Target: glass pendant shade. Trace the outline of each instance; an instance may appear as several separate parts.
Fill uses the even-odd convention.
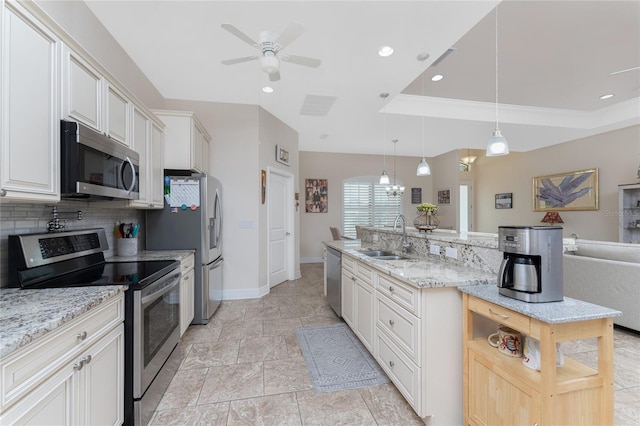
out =
[[[416,175],[419,176],[426,176],[431,175],[431,172],[430,167],[427,162],[424,156],[418,166]]]
[[[380,177],[379,184],[384,185],[388,185],[390,182],[389,177],[386,172],[387,171],[383,171],[381,176]]]
[[[493,156],[500,156],[509,154],[509,147],[507,141],[501,134],[500,130],[496,128],[493,133],[493,134],[489,139],[486,150],[486,156],[490,157]]]
[[[395,184],[386,187],[386,192],[388,196],[396,196],[401,195],[403,194],[405,190],[405,186],[395,185]]]

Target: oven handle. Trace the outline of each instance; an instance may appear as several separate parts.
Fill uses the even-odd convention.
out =
[[[143,306],[152,301],[156,299],[174,289],[175,285],[179,285],[181,273],[178,269],[178,272],[166,278],[167,281],[171,281],[172,283],[162,287],[160,290],[154,292],[141,298],[141,305]]]

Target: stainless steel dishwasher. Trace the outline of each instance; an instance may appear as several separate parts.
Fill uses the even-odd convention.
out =
[[[327,298],[328,302],[337,315],[341,318],[341,252],[327,246]]]

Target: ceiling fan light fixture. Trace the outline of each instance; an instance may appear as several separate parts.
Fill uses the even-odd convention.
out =
[[[486,150],[486,156],[490,157],[495,156],[500,156],[509,154],[509,147],[507,141],[501,134],[500,129],[495,129],[492,136],[489,139]]]
[[[383,57],[387,57],[392,55],[394,51],[394,50],[392,47],[388,46],[381,46],[378,52],[379,56]]]
[[[279,71],[279,61],[277,57],[271,52],[267,52],[260,60],[260,66],[263,71],[269,74]]]
[[[426,176],[431,175],[431,170],[429,165],[427,162],[425,157],[424,156],[418,166],[416,175],[419,176]]]

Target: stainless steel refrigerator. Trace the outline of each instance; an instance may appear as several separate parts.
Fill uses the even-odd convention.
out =
[[[218,180],[205,174],[187,174],[183,176],[172,174],[165,177],[165,193],[164,208],[160,210],[147,210],[146,215],[146,250],[195,249],[195,276],[194,319],[192,324],[206,324],[219,306],[222,298],[222,249],[221,245],[222,209],[221,201],[222,187]]]

